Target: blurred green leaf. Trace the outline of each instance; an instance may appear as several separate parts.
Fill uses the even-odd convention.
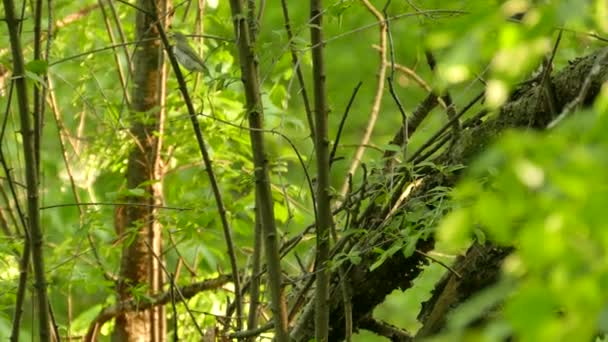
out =
[[[43,75],[47,73],[48,68],[48,64],[46,61],[42,60],[33,60],[28,62],[25,66],[26,70],[38,75]]]

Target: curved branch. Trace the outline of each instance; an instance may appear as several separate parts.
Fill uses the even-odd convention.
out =
[[[380,61],[378,69],[376,91],[369,119],[362,139],[351,163],[348,174],[354,175],[360,164],[365,150],[365,146],[368,144],[374,129],[379,114],[384,91],[384,84],[386,76],[387,62],[387,22],[382,14],[367,0],[361,0],[365,6],[377,19],[379,27],[379,53]],[[340,198],[344,197],[348,190],[348,180],[345,180],[340,191]]]
[[[229,282],[232,281],[232,277],[228,275],[222,275],[216,278],[207,280],[184,286],[178,289],[173,288],[166,292],[158,294],[148,301],[142,302],[134,299],[117,303],[117,304],[104,308],[91,323],[83,341],[94,341],[97,333],[104,324],[111,319],[121,314],[136,310],[143,311],[155,307],[167,304],[172,301],[175,292],[181,293],[181,300],[189,299],[202,292],[217,289]]]

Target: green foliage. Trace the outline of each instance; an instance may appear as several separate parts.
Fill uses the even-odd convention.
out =
[[[497,324],[522,341],[563,340],[588,340],[599,332],[605,332],[604,312],[608,298],[608,269],[604,258],[608,249],[608,227],[603,216],[608,203],[608,140],[605,133],[608,128],[605,103],[608,88],[604,87],[604,97],[593,110],[575,113],[559,128],[546,132],[508,132],[470,167],[466,179],[455,189],[453,201],[461,206],[445,219],[439,231],[442,241],[452,248],[463,248],[477,230],[482,230],[490,240],[505,245],[515,245],[516,251],[505,260],[501,290],[493,290],[487,300],[474,299],[479,303],[459,310],[452,323],[453,333],[460,334],[464,325],[456,323],[456,317],[462,317],[463,311],[484,312],[488,304],[497,303],[497,299],[505,300],[504,309],[496,321],[481,330],[479,336],[492,336]]]
[[[556,39],[556,27],[562,27],[567,22],[567,28],[574,31],[588,29],[594,17],[594,12],[590,10],[593,1],[556,1],[542,2],[520,1],[475,1],[464,7],[456,1],[449,6],[460,13],[450,20],[424,20],[422,27],[427,31],[426,44],[433,50],[444,50],[444,55],[438,65],[439,86],[443,87],[469,81],[489,70],[490,76],[486,93],[487,104],[491,107],[497,107],[503,104],[516,82],[520,81],[538,67],[541,57],[550,52]],[[601,25],[605,25],[605,20],[595,21]],[[445,8],[445,3],[441,2],[441,8]]]
[[[491,340],[511,333],[528,340],[581,339],[597,330],[608,331],[604,250],[608,241],[602,221],[606,195],[605,117],[608,101],[606,95],[587,116],[576,115],[565,127],[547,133],[511,132],[469,169],[469,178],[461,184],[448,204],[445,198],[449,189],[435,188],[402,217],[398,212],[387,226],[390,239],[383,248],[374,245],[377,258],[371,270],[396,253],[413,254],[417,239],[429,237],[445,210],[457,207],[443,222],[442,235],[454,248],[461,248],[473,238],[517,245],[518,250],[505,265],[505,281],[481,294],[455,313],[450,324],[451,337],[472,333],[461,329],[506,298],[505,312],[479,333]],[[448,87],[458,107],[483,87],[472,82],[479,76],[488,80],[487,103],[498,107],[515,83],[527,78],[554,44],[557,27],[567,27],[555,63],[557,68],[595,44],[587,32],[608,33],[605,1],[434,1],[392,1],[388,7],[394,62],[407,66],[438,90]],[[134,119],[148,114],[130,112],[116,69],[128,65],[121,46],[112,48],[101,10],[93,10],[63,26],[52,35],[49,63],[32,59],[32,20],[23,21],[22,41],[27,59],[27,82],[54,89],[59,121],[47,106],[41,165],[42,205],[75,203],[75,192],[82,202],[122,202],[125,197],[142,197],[144,184],[128,190],[124,177],[133,140],[129,129]],[[228,2],[204,10],[204,33],[227,39],[192,40],[193,48],[200,48],[211,75],[188,75],[188,83],[235,237],[239,267],[249,267],[255,206],[253,167],[241,84]],[[185,284],[211,277],[229,269],[224,238],[210,186],[177,83],[169,70],[162,160],[166,173],[162,183],[165,205],[189,210],[160,209],[167,271],[172,272],[184,264],[176,283]],[[94,206],[49,208],[42,211],[51,303],[61,331],[81,335],[100,308],[114,299],[115,286],[103,276],[119,272],[121,247],[134,239],[130,231],[122,242],[115,239],[113,206]],[[377,19],[357,0],[336,0],[325,3],[326,72],[330,115],[330,134],[334,134],[354,85],[364,81],[347,121],[337,156],[345,158],[332,165],[332,186],[339,188],[367,121],[375,91],[379,57],[372,45],[379,43]],[[288,1],[295,38],[289,43],[278,3],[267,2],[256,46],[261,73],[266,128],[284,134],[300,152],[310,173],[316,168],[302,101],[288,47],[293,42],[306,78],[310,75],[309,14],[306,1]],[[277,134],[266,134],[276,219],[283,241],[300,234],[315,218],[303,169],[290,143]],[[377,315],[414,332],[417,327],[415,314],[444,269],[433,263],[409,292],[391,294]],[[24,248],[20,240],[1,237],[0,242],[0,339],[7,339],[18,274],[16,252]],[[387,145],[401,121],[401,114],[386,90],[371,145],[382,147],[368,150],[364,158],[370,167],[383,168],[380,151],[404,152],[397,146]],[[196,296],[188,301],[201,328],[211,327],[224,312],[233,292],[220,290]],[[2,149],[18,182],[24,178],[19,164],[20,142],[14,99]],[[407,77],[396,72],[395,87],[408,116],[427,92]],[[406,156],[446,121],[443,111],[437,109],[409,142]],[[128,41],[127,51],[134,53],[135,9],[117,4],[117,13]],[[195,34],[195,11],[177,3],[173,28]],[[195,341],[199,337],[183,304],[176,305],[180,338]],[[52,17],[58,20],[79,12],[84,2],[54,1]],[[346,263],[361,264],[361,250],[338,254],[331,263],[333,270]],[[352,233],[354,240],[366,236],[365,226],[341,230],[345,220],[339,215],[335,222],[341,238]],[[35,325],[27,302],[21,339],[30,340]],[[10,70],[8,35],[0,33],[0,62]],[[424,51],[429,47],[437,56],[438,72],[433,74],[425,64]],[[307,236],[294,250],[301,256],[309,256],[315,242]],[[460,169],[426,162],[418,165],[449,174]],[[390,189],[382,188],[373,199],[385,206],[392,196]],[[369,184],[381,183],[393,174],[369,173]],[[291,254],[283,260],[286,271],[300,270]],[[509,22],[509,16],[527,10],[522,23]],[[148,300],[142,287],[133,291],[143,301]],[[130,93],[133,80],[126,72],[126,93]],[[416,15],[415,2],[420,10],[436,10],[428,15]],[[101,335],[107,336],[111,323],[105,325]],[[4,96],[0,98],[0,108],[8,107]],[[380,10],[385,2],[372,1]],[[357,185],[361,171],[353,179]],[[64,149],[70,172],[63,158]]]

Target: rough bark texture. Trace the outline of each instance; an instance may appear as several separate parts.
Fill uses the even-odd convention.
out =
[[[160,126],[160,112],[161,62],[160,55],[162,51],[155,24],[146,13],[137,12],[136,36],[138,43],[134,56],[134,78],[133,82],[130,131],[134,143],[128,159],[127,180],[127,189],[144,189],[145,196],[128,197],[128,203],[145,204],[141,206],[125,206],[123,213],[124,217],[116,221],[124,223],[125,227],[116,227],[116,231],[122,231],[126,234],[135,234],[134,240],[124,245],[117,291],[120,302],[133,298],[132,289],[146,285],[148,294],[156,294],[162,287],[162,277],[160,265],[161,251],[161,240],[160,227],[157,222],[157,213],[153,206],[162,203],[162,192],[156,181],[160,177],[159,173],[158,156],[160,143],[157,133]],[[165,339],[165,325],[162,305],[148,310],[128,312],[117,316],[113,340],[118,341],[161,341]],[[162,8],[160,0],[156,6],[148,0],[138,0],[137,7],[151,13],[157,8]]]
[[[418,318],[425,325],[416,333],[417,338],[430,336],[440,331],[446,321],[446,317],[448,312],[480,290],[494,283],[498,280],[500,266],[505,257],[511,252],[513,248],[501,248],[489,243],[483,246],[475,243],[464,256],[460,256],[455,262],[454,269],[462,278],[457,277],[452,273],[446,273],[440,282],[436,284],[432,296],[423,306]]]
[[[420,317],[424,326],[420,333],[425,336],[433,335],[442,328],[446,313],[478,291],[493,283],[498,276],[500,264],[510,250],[488,244],[484,246],[475,245],[453,266],[464,277],[460,279],[449,273],[438,283],[431,299],[424,304]],[[509,100],[496,116],[462,131],[453,148],[445,152],[436,159],[435,163],[443,165],[465,165],[480,152],[504,130],[508,128],[523,127],[543,129],[553,118],[546,103],[542,99],[538,84],[529,84],[516,90]],[[415,253],[407,258],[401,253],[396,253],[373,271],[369,271],[370,265],[377,260],[377,254],[368,251],[362,255],[362,261],[357,265],[350,265],[347,280],[352,290],[353,320],[355,329],[361,328],[360,324],[388,294],[397,289],[405,290],[411,287],[427,262],[421,253]],[[556,94],[558,112],[578,95],[582,86],[597,58],[603,55],[605,48],[587,56],[573,60],[562,70],[550,78]],[[364,212],[356,227],[370,230],[369,234],[379,234],[375,241],[390,241],[390,236],[383,236],[387,223],[385,219],[399,197],[407,181],[395,188],[395,194],[387,206],[372,203]],[[451,187],[457,182],[458,174],[447,175],[429,169],[422,182],[389,220],[402,220],[411,208],[422,203],[417,199],[438,186]],[[334,281],[330,302],[331,308],[330,317],[331,327],[329,341],[338,341],[344,338],[344,312],[342,298]],[[601,72],[591,80],[591,85],[583,101],[583,105],[591,104],[599,92],[601,86],[608,78],[608,63],[605,59],[600,65]],[[434,247],[433,235],[417,241],[416,248],[421,252],[427,252]],[[309,320],[306,332],[301,340],[308,340],[314,336],[313,321]],[[402,177],[408,177],[404,169]],[[334,274],[332,279],[337,280],[338,276]]]

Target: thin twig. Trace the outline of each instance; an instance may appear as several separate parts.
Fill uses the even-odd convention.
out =
[[[128,106],[130,103],[130,98],[128,90],[127,79],[117,51],[115,50],[113,54],[114,61],[124,99],[124,100]],[[106,31],[112,45],[117,45],[115,37],[108,17],[102,0],[98,0],[99,8],[101,13],[102,19],[105,25]],[[124,50],[128,50],[124,44],[123,46]],[[108,3],[112,3],[109,0]]]
[[[360,321],[360,328],[368,330],[386,338],[392,341],[406,342],[415,341],[412,335],[406,331],[400,329],[388,323],[379,321],[371,317],[367,317]]]
[[[442,266],[455,275],[457,278],[462,279],[462,275],[454,269],[445,263],[438,259],[426,253],[419,250],[416,250],[416,254],[417,253],[425,257]]]
[[[557,114],[557,101],[551,80],[551,73],[553,69],[553,61],[557,51],[562,35],[563,30],[560,30],[552,51],[550,57],[548,58],[545,56],[543,63],[543,71],[540,77],[541,80],[539,90],[538,90],[542,95],[552,117],[555,117]]]
[[[313,118],[305,82],[302,73],[300,60],[297,52],[290,21],[286,0],[281,0],[282,11],[285,23],[285,29],[287,34],[289,47],[291,53],[292,61],[301,90],[300,92],[302,96],[303,102],[311,136],[314,142],[314,133],[315,131]],[[260,13],[262,13],[262,8],[260,8]],[[330,162],[331,164],[331,157]]]
[[[254,248],[252,260],[252,268],[249,289],[250,301],[249,310],[249,314],[247,322],[247,328],[252,329],[256,328],[258,323],[258,312],[260,304],[260,292],[261,276],[260,272],[261,268],[261,258],[263,247],[262,223],[259,211],[256,205],[255,214],[254,241]],[[249,339],[250,342],[253,342],[253,339]],[[245,292],[244,288],[240,291]]]
[[[463,115],[474,105],[480,100],[484,97],[485,91],[482,91],[472,100],[458,113],[451,119],[446,123],[432,136],[413,154],[408,159],[408,161],[413,161],[427,148],[446,130],[453,125],[453,121],[458,120]]]
[[[360,80],[356,87],[355,87],[347,105],[341,119],[332,148],[329,159],[330,167],[334,161],[335,156],[339,143],[342,131],[347,118],[350,111],[350,109],[362,84]]]
[[[387,31],[389,46],[391,71],[387,81],[389,86],[389,91],[398,109],[401,116],[402,128],[403,142],[407,142],[409,140],[409,136],[408,119],[404,108],[394,88],[395,61],[394,52],[393,40],[392,35],[390,28],[390,20],[386,20]],[[383,9],[383,13],[385,18],[389,17],[387,9],[390,4],[390,0],[388,0]],[[404,157],[407,152],[407,144],[400,144]],[[388,170],[391,175],[393,170]],[[393,165],[391,164],[391,169]]]
[[[85,212],[80,204],[81,201],[73,174],[72,168],[69,162],[69,159],[64,138],[68,134],[64,134],[65,128],[61,120],[54,90],[52,78],[48,76],[47,81],[49,86],[48,91],[48,100],[52,114],[56,124],[59,143],[61,154],[66,172],[69,180],[73,198],[76,203],[75,205],[78,209],[79,213],[79,223],[80,227],[84,227],[85,217]],[[87,230],[87,241],[92,252],[95,263],[104,276],[108,274],[108,272],[105,267],[100,256],[95,243],[94,238],[90,230]],[[109,279],[107,275],[105,279]],[[80,243],[78,248],[81,248]],[[42,210],[43,206],[39,209]]]
[[[596,57],[595,61],[585,79],[577,96],[570,102],[564,107],[560,115],[547,125],[547,129],[552,129],[568,115],[574,110],[582,104],[591,86],[593,78],[599,74],[601,70],[601,64],[605,62],[603,61],[608,58],[608,49],[604,49],[606,50],[601,54]]]
[[[390,143],[392,145],[398,146],[403,149],[408,143],[410,138],[416,131],[422,122],[437,105],[438,101],[438,97],[432,91],[414,110],[412,114],[396,133]],[[394,150],[385,150],[383,158],[385,161],[385,171],[392,173],[395,162],[395,156],[397,152]]]
[[[40,210],[53,209],[51,208],[86,206],[125,206],[144,207],[169,210],[184,211],[193,210],[193,208],[164,206],[149,204],[142,203],[122,202],[81,202],[79,203],[71,203],[50,205],[46,206],[40,207]]]
[[[221,119],[217,117],[212,116],[202,113],[199,114],[199,115],[210,118],[214,120],[230,126],[250,131],[254,131],[259,132],[268,133],[279,136],[288,143],[296,155],[304,173],[309,189],[312,198],[313,210],[316,218],[317,217],[316,202],[316,198],[314,194],[314,188],[311,177],[306,167],[306,164],[301,154],[292,140],[288,136],[281,132],[273,129],[261,129],[249,127],[243,127],[226,120]]]
[[[186,84],[164,29],[162,22],[158,20],[156,7],[152,18],[155,19],[157,29],[169,58],[187,108],[200,153],[201,153],[212,190],[222,225],[225,240],[227,247],[229,257],[235,286],[235,301],[237,304],[236,316],[238,330],[242,325],[242,299],[240,291],[240,281],[237,262],[236,253],[232,236],[232,229],[228,220],[227,214],[220,189],[214,172],[212,163],[198,120],[196,119],[194,107],[188,92]],[[153,1],[153,7],[157,6]]]
[[[322,44],[326,44],[332,41],[343,38],[350,35],[354,34],[379,25],[384,25],[387,19],[393,21],[410,17],[415,17],[421,15],[436,14],[440,14],[448,16],[460,15],[469,14],[469,11],[451,10],[446,10],[438,9],[436,10],[429,10],[417,12],[409,12],[403,13],[372,23],[357,27],[357,28],[334,36],[324,40]],[[306,50],[314,48],[314,44],[313,46],[307,48]]]
[[[365,150],[364,146],[368,144],[374,129],[378,117],[380,112],[381,104],[384,92],[384,87],[387,65],[386,61],[387,39],[387,29],[386,20],[380,12],[367,0],[361,0],[364,5],[368,10],[377,20],[377,24],[379,27],[379,42],[380,50],[379,55],[380,59],[378,67],[376,90],[371,111],[370,112],[368,122],[362,138],[353,158],[347,174],[354,175],[360,164]],[[339,193],[341,199],[346,195],[348,185],[348,176],[344,182]]]

